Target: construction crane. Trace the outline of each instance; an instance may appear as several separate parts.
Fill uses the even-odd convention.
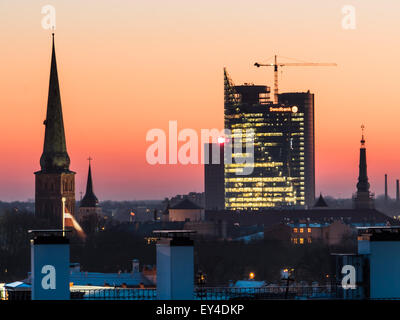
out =
[[[337,66],[337,64],[335,63],[309,63],[305,62],[301,63],[302,62],[296,63],[278,63],[277,60],[277,55],[275,55],[274,58],[274,63],[267,64],[255,63],[254,66],[259,67],[263,66],[267,67],[272,66],[270,67],[274,67],[274,102],[278,104],[278,67],[289,66]]]

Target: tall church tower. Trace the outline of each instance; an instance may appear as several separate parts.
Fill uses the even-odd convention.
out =
[[[58,78],[54,39],[54,32],[52,35],[52,52],[48,99],[46,120],[44,121],[45,129],[45,134],[43,151],[40,160],[41,171],[35,172],[35,213],[36,217],[46,220],[50,224],[46,227],[57,228],[62,228],[62,198],[65,197],[65,201],[66,208],[73,216],[75,212],[75,172],[69,171],[70,159],[67,152],[59,85]]]
[[[374,209],[374,200],[373,195],[370,191],[370,185],[368,181],[367,171],[366,152],[364,134],[364,125],[362,125],[362,135],[360,151],[359,170],[359,174],[357,186],[357,191],[353,198],[353,204],[355,209]]]

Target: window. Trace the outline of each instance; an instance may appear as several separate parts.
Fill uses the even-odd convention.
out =
[[[312,239],[310,238],[308,238],[307,241],[308,243],[312,243]]]
[[[294,233],[297,233],[298,231],[297,227],[296,229],[295,227],[293,230]]]
[[[304,244],[304,238],[299,238],[299,242],[300,244]]]
[[[300,228],[300,233],[303,233],[304,232],[304,228]]]
[[[311,228],[307,228],[307,232],[310,233],[311,233]]]
[[[293,240],[292,238],[293,244],[297,244],[298,243],[298,239],[297,238],[293,238]]]

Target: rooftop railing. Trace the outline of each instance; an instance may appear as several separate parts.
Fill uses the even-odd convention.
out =
[[[338,295],[336,287],[326,286],[317,287],[305,286],[291,287],[287,288],[286,286],[273,286],[269,287],[249,288],[225,287],[197,287],[195,290],[195,299],[206,300],[226,300],[245,299],[254,300],[287,299],[336,299]]]
[[[291,300],[304,299],[359,299],[363,298],[354,291],[354,295],[343,295],[343,290],[340,286],[334,285],[327,285],[325,286],[268,286],[255,288],[221,287],[205,287],[199,286],[195,288],[193,295],[193,300],[268,300],[287,299]],[[115,288],[111,287],[90,289],[86,288],[75,288],[71,287],[71,300],[157,300],[157,290],[154,288]],[[30,290],[25,291],[9,291],[6,297],[10,300],[31,300]]]
[[[71,290],[71,299],[74,300],[156,300],[157,296],[156,289],[138,288],[102,288],[100,289],[85,289]]]

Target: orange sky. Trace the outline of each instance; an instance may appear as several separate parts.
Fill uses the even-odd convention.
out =
[[[340,66],[325,68],[286,68],[280,76],[280,91],[301,91],[310,89],[316,96],[316,190],[330,195],[348,197],[355,191],[361,123],[366,125],[368,171],[372,192],[383,193],[383,175],[388,172],[390,196],[394,196],[395,179],[400,178],[398,130],[399,104],[397,96],[400,67],[399,18],[400,2],[396,0],[330,1],[306,0],[252,1],[21,1],[2,0],[0,4],[0,39],[2,51],[0,62],[0,103],[2,114],[0,121],[0,201],[34,198],[34,171],[38,170],[43,141],[50,61],[51,33],[41,27],[43,5],[52,4],[57,9],[56,50],[68,151],[71,158],[71,169],[77,172],[76,181],[77,198],[84,189],[87,170],[87,156],[92,155],[95,192],[100,199],[154,199],[203,189],[203,169],[201,165],[171,165],[151,166],[146,163],[145,152],[150,143],[145,141],[146,132],[153,128],[167,129],[169,120],[178,120],[178,128],[223,128],[223,66],[227,67],[235,83],[251,82],[273,86],[273,70],[253,68],[254,61],[262,62],[273,54],[316,62],[335,62]],[[350,3],[356,7],[357,26],[355,30],[344,30],[341,26],[341,7]]]

